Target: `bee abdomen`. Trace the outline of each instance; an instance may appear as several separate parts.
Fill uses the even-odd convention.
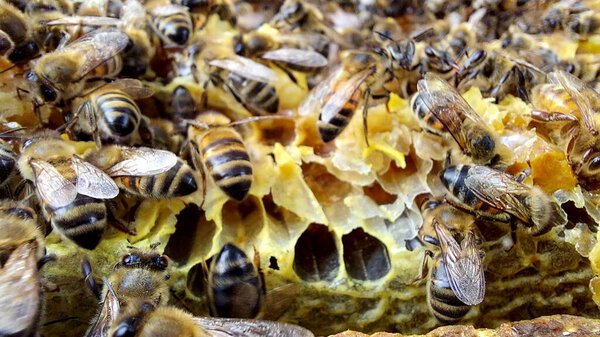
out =
[[[139,122],[139,117],[141,113],[138,107],[134,101],[121,91],[110,91],[97,96],[96,103],[106,124],[113,132],[122,137],[127,136],[132,133],[137,129]]]
[[[202,140],[201,145],[201,151],[207,168],[217,185],[230,197],[238,201],[244,199],[248,193],[251,186],[253,173],[250,158],[241,138],[234,130],[223,128],[209,131]]]
[[[470,307],[459,300],[450,286],[446,269],[443,263],[434,266],[428,283],[428,303],[431,312],[437,320],[444,324],[450,324],[455,323],[463,318],[470,309]]]
[[[172,112],[175,117],[184,118],[194,118],[196,111],[196,104],[193,98],[188,90],[183,86],[178,86],[173,92],[171,104]]]
[[[323,114],[320,115],[317,124],[318,129],[321,137],[324,142],[328,142],[336,138],[345,128],[349,123],[356,109],[357,109],[362,92],[357,89],[344,105],[343,107],[335,106],[330,101],[332,95],[336,93],[330,93],[325,99],[325,103],[322,109],[323,111],[332,110],[340,110],[330,120],[323,120]]]
[[[279,101],[275,87],[270,84],[258,81],[250,80],[234,74],[230,74],[229,77],[232,84],[241,95],[242,100],[255,106],[260,110],[263,110],[269,113],[275,113],[278,111]]]
[[[192,24],[190,16],[186,13],[178,13],[167,16],[161,17],[155,17],[155,25],[160,32],[170,40],[178,45],[182,45],[186,44],[189,38],[192,28]]]
[[[166,199],[184,196],[197,191],[198,185],[192,168],[182,160],[178,159],[176,164],[172,168],[165,172],[156,175],[146,176],[135,176],[123,177],[117,180],[120,187],[135,195],[159,199]]]
[[[58,208],[51,208],[47,206],[45,208],[53,225],[67,237],[83,248],[92,250],[98,245],[106,226],[106,204],[101,200],[81,195],[78,195],[74,201],[68,205]]]
[[[122,58],[118,55],[105,61],[93,69],[86,77],[89,78],[113,77],[119,74],[123,66]]]

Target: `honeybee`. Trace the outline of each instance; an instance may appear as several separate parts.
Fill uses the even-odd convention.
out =
[[[196,117],[197,113],[197,105],[196,101],[190,92],[185,85],[177,85],[173,90],[171,94],[170,109],[171,115],[170,117],[175,120],[192,119]]]
[[[271,68],[247,58],[235,55],[224,58],[210,60],[206,63],[216,69],[210,72],[210,81],[216,85],[220,85],[231,93],[236,100],[241,104],[250,112],[254,114],[269,114],[276,113],[279,108],[279,99],[278,94],[273,84],[277,79],[277,75]]]
[[[511,221],[510,216],[516,221],[524,225],[528,233],[534,236],[538,236],[546,233],[554,227],[564,224],[565,218],[558,204],[539,187],[525,185],[520,181],[526,177],[522,175],[517,178],[500,171],[485,166],[467,165],[453,165],[445,168],[440,174],[440,179],[446,188],[459,203],[452,202],[455,206],[474,214],[483,219],[488,219],[507,223]]]
[[[80,94],[90,84],[85,80],[90,77],[95,77],[102,73],[107,77],[115,76],[120,70],[113,67],[117,64],[112,59],[122,50],[126,47],[129,40],[126,34],[113,29],[107,30],[94,30],[62,48],[48,54],[43,55],[37,62],[32,70],[26,76],[30,83],[34,99],[37,104],[47,103],[56,104],[72,98]]]
[[[42,261],[44,258],[44,236],[38,226],[37,219],[35,212],[30,208],[17,202],[10,200],[0,200],[0,231],[4,234],[0,241],[0,265],[4,265],[12,252],[17,248],[30,242],[34,242],[36,247],[35,255],[36,261]]]
[[[487,51],[483,49],[478,49],[461,64],[461,68],[457,74],[457,78],[459,82],[459,88],[466,87],[474,84],[478,86],[483,93],[495,98],[498,101],[503,98],[507,94],[514,93],[524,100],[529,102],[529,96],[528,91],[537,84],[545,81],[545,73],[540,69],[527,61],[509,56],[498,51]],[[480,79],[478,83],[475,79]]]
[[[41,313],[43,301],[41,287],[41,276],[38,269],[38,259],[36,258],[38,250],[37,241],[24,243],[14,248],[0,270],[0,304],[4,310],[0,323],[0,335],[7,336],[33,336],[37,334],[39,320]]]
[[[579,78],[585,82],[592,82],[596,81],[600,79],[600,57],[596,54],[576,54],[573,60],[564,60],[558,63],[555,68],[557,70],[562,70],[571,74]]]
[[[198,190],[199,184],[194,171],[188,164],[171,152],[167,151],[143,147],[129,147],[114,145],[106,145],[88,157],[89,161],[112,177],[119,188],[135,196],[146,198],[166,199],[188,195]]]
[[[153,118],[145,128],[145,129],[150,135],[143,137],[149,140],[149,144],[151,148],[166,150],[174,153],[178,153],[180,152],[185,141],[185,137],[180,132],[179,125],[170,120],[166,119]]]
[[[167,46],[183,46],[187,43],[193,31],[193,25],[191,16],[187,7],[170,4],[153,7],[155,6],[146,5],[146,8],[151,17],[152,27],[154,31]]]
[[[1,0],[0,5],[0,55],[8,55],[8,59],[14,63],[19,63],[27,61],[35,57],[39,52],[39,48],[33,37],[33,31],[29,19],[21,12],[11,4]]]
[[[437,246],[433,251],[429,250],[425,252],[421,273],[416,280],[422,280],[428,274],[427,261],[428,257],[433,258],[434,263],[429,272],[429,278],[427,284],[427,299],[430,312],[438,321],[444,324],[452,324],[462,319],[473,305],[477,305],[483,301],[485,294],[485,281],[483,269],[483,262],[484,252],[479,249],[481,241],[473,216],[465,213],[453,207],[447,203],[436,201],[431,195],[417,196],[424,221],[419,233],[420,241],[427,244]]]
[[[232,127],[229,119],[223,114],[213,111],[207,111],[200,114],[195,120],[206,125],[206,129],[199,123],[190,125],[188,129],[188,139],[192,147],[196,169],[201,170],[203,165],[218,187],[230,198],[240,201],[246,197],[251,187],[253,178],[253,171],[248,152],[245,146],[241,135]]]
[[[555,99],[547,100],[537,99],[538,106],[552,113],[546,114],[533,114],[534,120],[545,122],[562,121],[567,123],[564,134],[567,140],[566,146],[567,158],[581,186],[590,191],[600,190],[600,140],[598,128],[598,122],[600,118],[596,112],[600,101],[600,93],[589,87],[576,77],[563,71],[555,71],[548,75],[549,82],[555,85],[554,89],[559,93]],[[541,91],[544,87],[536,91],[536,97],[546,93]],[[553,89],[546,86],[547,90]]]
[[[133,77],[141,76],[147,73],[151,61],[155,54],[155,47],[151,42],[147,27],[146,11],[142,5],[136,0],[128,0],[123,3],[120,12],[121,30],[129,37],[130,43],[123,51],[121,55],[123,60],[123,67],[121,72],[122,76]]]
[[[261,312],[261,308],[264,303],[264,299],[266,294],[266,290],[262,273],[241,249],[233,244],[229,243],[223,246],[221,250],[212,260],[208,274],[207,296],[209,305],[210,316],[234,318],[257,318]]]
[[[578,13],[572,15],[567,23],[567,28],[573,32],[579,35],[580,38],[584,38],[590,35],[600,33],[600,15],[594,10],[589,10]]]
[[[452,86],[442,79],[432,74],[426,74],[424,78],[418,82],[419,92],[411,99],[411,106],[414,112],[423,123],[425,128],[435,133],[444,130],[449,132],[461,149],[464,154],[470,156],[476,164],[495,164],[501,159],[500,152],[501,146],[493,132],[473,109]]]
[[[0,186],[3,186],[9,179],[13,175],[16,164],[16,157],[10,145],[3,140],[0,139]]]
[[[140,81],[131,79],[122,79],[99,87],[84,98],[75,101],[74,106],[77,106],[68,130],[75,135],[82,133],[86,135],[92,135],[98,147],[104,142],[123,144],[135,144],[140,142],[138,131],[144,117],[134,100],[148,97],[154,94],[152,90],[143,86]]]
[[[104,289],[97,316],[92,322],[85,335],[87,337],[113,336],[107,334],[110,328],[117,320],[119,313],[133,307],[140,301],[146,301],[153,305],[165,305],[168,301],[170,293],[166,281],[169,277],[170,260],[151,247],[151,250],[141,250],[135,249],[123,255],[115,265],[114,269],[104,282]],[[86,284],[94,294],[101,295],[92,275],[92,269],[89,261],[83,260],[82,267]]]
[[[139,302],[134,306],[128,306],[119,317],[111,329],[108,336],[119,337],[123,336],[140,337],[151,337],[186,336],[194,337],[223,336],[250,337],[274,336],[287,337],[314,337],[310,331],[295,325],[284,323],[261,320],[195,317],[184,311],[173,306],[157,306],[147,302]]]
[[[54,229],[83,248],[94,249],[98,244],[106,226],[106,207],[103,199],[110,199],[118,196],[119,190],[112,178],[93,165],[76,155],[75,146],[59,137],[51,131],[44,131],[29,138],[22,143],[18,163],[18,167],[22,177],[33,182],[44,216],[52,225]]]

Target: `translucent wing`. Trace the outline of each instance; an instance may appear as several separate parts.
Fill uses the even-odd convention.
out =
[[[107,170],[107,174],[112,177],[123,176],[148,176],[162,173],[173,167],[177,161],[177,156],[172,152],[144,147],[136,148],[130,148],[124,147],[121,149],[124,160],[119,162]]]
[[[261,320],[239,319],[223,318],[207,318],[195,317],[195,322],[205,330],[213,337],[262,337],[266,336],[275,337],[315,337],[310,331],[301,327],[291,324],[276,322]]]
[[[428,73],[417,85],[421,99],[427,107],[444,126],[463,150],[468,150],[468,141],[462,127],[463,119],[467,118],[480,125],[487,126],[481,118],[470,106],[455,89],[444,80],[434,75]]]
[[[35,178],[35,185],[41,199],[53,208],[57,208],[65,206],[71,203],[76,198],[77,192],[76,186],[64,177],[62,175],[53,165],[45,161],[37,159],[31,159],[29,162],[33,170]]]
[[[155,16],[159,16],[163,17],[170,16],[175,14],[188,12],[188,8],[184,6],[172,5],[173,4],[169,5],[161,6],[152,9],[151,14]]]
[[[144,86],[142,82],[138,80],[134,79],[124,78],[126,79],[120,79],[114,82],[106,84],[103,88],[108,88],[121,90],[128,94],[131,98],[136,99],[141,99],[149,97],[154,94],[154,90],[150,88]]]
[[[87,16],[66,16],[60,19],[52,20],[42,24],[46,26],[67,25],[95,26],[118,26],[122,22],[118,19],[109,17]]]
[[[261,57],[265,59],[284,62],[300,66],[307,67],[313,67],[313,68],[326,66],[328,62],[326,58],[318,52],[307,50],[292,48],[281,48],[264,53]]]
[[[0,271],[0,307],[3,308],[3,313],[0,317],[0,335],[5,336],[17,336],[31,328],[35,325],[41,303],[40,298],[41,286],[37,267],[36,248],[33,244],[23,244],[14,250]]]
[[[77,177],[76,188],[78,193],[100,199],[111,199],[117,196],[119,192],[119,188],[118,187],[111,177],[93,165],[77,157],[72,157],[72,167],[76,173]]]
[[[593,108],[592,102],[589,97],[596,97],[595,101],[600,100],[600,95],[592,89],[588,88],[585,83],[578,78],[566,72],[558,70],[548,74],[548,78],[551,83],[561,85],[571,97],[577,106],[584,124],[587,129],[595,133],[597,133],[594,117],[595,112]]]
[[[433,223],[436,234],[441,247],[442,257],[445,264],[451,289],[459,300],[468,305],[477,305],[483,301],[485,293],[485,279],[484,277],[482,255],[478,247],[475,235],[470,231],[464,236],[461,246],[457,243],[452,234],[445,226],[441,225],[434,218]]]
[[[306,46],[314,50],[322,50],[326,48],[332,41],[323,34],[313,33],[287,32],[281,32],[274,37],[280,43],[284,45]]]
[[[319,109],[325,97],[331,93],[335,85],[343,72],[343,67],[338,65],[334,68],[330,70],[330,72],[326,78],[313,88],[300,105],[299,104],[298,111],[299,115],[306,116],[312,114]]]
[[[132,25],[136,28],[145,28],[145,23],[146,11],[139,1],[135,0],[127,0],[122,5],[120,13],[120,17],[124,24],[128,26]]]
[[[108,337],[108,333],[111,325],[116,320],[120,310],[120,304],[116,295],[110,286],[109,282],[105,280],[105,285],[107,285],[108,289],[102,302],[101,302],[99,311],[97,316],[88,329],[84,337]]]
[[[336,87],[331,96],[329,96],[322,108],[320,116],[320,120],[327,123],[336,116],[363,82],[373,73],[373,69],[367,69],[355,74],[349,79],[346,81],[338,82]]]
[[[234,55],[226,59],[217,59],[209,61],[208,64],[237,74],[246,78],[266,83],[270,83],[276,81],[277,79],[276,73],[270,68],[264,65],[247,58],[235,55]]]
[[[470,170],[464,182],[466,187],[480,199],[490,205],[511,214],[528,223],[530,222],[530,215],[526,207],[518,198],[530,192],[530,187],[517,181],[511,176],[507,174],[485,166],[473,166]]]
[[[78,80],[82,78],[95,68],[107,60],[115,56],[128,45],[129,37],[124,33],[115,29],[108,29],[106,30],[95,30],[83,36],[72,43],[65,46],[60,52],[65,53],[76,52],[76,55],[80,55],[81,59],[81,63],[77,75],[73,77]]]

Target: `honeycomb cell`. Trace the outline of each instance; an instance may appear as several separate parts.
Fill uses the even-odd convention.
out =
[[[331,281],[337,276],[340,265],[339,256],[336,245],[334,233],[330,231],[327,226],[319,224],[311,224],[303,233],[296,242],[293,268],[297,275],[303,280],[308,282]]]
[[[188,204],[176,217],[177,220],[174,233],[170,236],[164,252],[168,256],[178,265],[184,265],[188,263],[191,258],[206,255],[210,249],[211,241],[205,239],[213,236],[217,228],[213,222],[207,221],[202,210],[196,204]]]
[[[391,268],[390,259],[388,253],[387,247],[378,239],[365,232],[362,228],[357,228],[350,233],[342,236],[343,250],[343,256],[346,269],[348,274],[353,278],[365,281],[370,280],[377,280],[387,275]]]
[[[200,297],[204,296],[206,289],[206,278],[207,276],[202,265],[202,263],[198,263],[189,269],[187,276],[186,284],[189,291],[195,296]]]

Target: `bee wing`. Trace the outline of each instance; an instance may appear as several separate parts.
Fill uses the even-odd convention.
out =
[[[40,197],[41,198],[52,207],[57,208],[65,206],[71,203],[76,198],[77,192],[76,186],[67,179],[51,164],[45,161],[37,159],[31,159],[30,164],[33,170],[35,178],[35,185]]]
[[[307,329],[291,324],[261,320],[245,319],[223,318],[208,318],[196,317],[194,319],[196,323],[209,333],[210,336],[217,337],[262,337],[266,336],[279,337],[314,337],[314,335]]]
[[[310,92],[298,107],[298,111],[299,115],[305,116],[310,115],[319,108],[325,97],[332,91],[335,84],[343,72],[343,67],[339,65],[332,69],[331,69],[327,77],[311,90]]]
[[[84,337],[108,337],[108,334],[110,327],[116,320],[120,310],[120,304],[118,298],[110,286],[101,304],[100,310],[96,318],[87,331]],[[109,285],[108,281],[105,281],[105,285]]]
[[[124,160],[119,162],[107,170],[107,174],[112,177],[123,176],[148,176],[162,173],[173,167],[177,162],[177,156],[173,153],[169,151],[155,149],[144,147],[137,148],[124,148],[122,149]]]
[[[571,97],[577,106],[582,117],[585,127],[590,130],[597,130],[593,116],[595,112],[590,99],[587,95],[592,95],[596,97],[596,100],[600,100],[600,94],[589,88],[578,78],[566,72],[558,70],[548,74],[548,80],[552,83],[561,85]]]
[[[1,270],[0,271],[0,307],[3,308],[3,312],[0,316],[0,333],[3,335],[17,335],[29,329],[34,325],[39,312],[41,303],[40,292],[41,292],[39,275],[37,266],[36,247],[31,244],[23,244],[13,251]]]
[[[531,188],[524,184],[518,182],[511,176],[502,172],[483,166],[474,166],[470,171],[464,182],[466,187],[480,199],[485,202],[494,207],[514,215],[525,222],[529,222],[530,218],[530,214],[524,204],[520,201],[518,197],[529,193]]]
[[[294,48],[282,48],[270,51],[269,51],[260,56],[264,59],[272,60],[276,61],[280,61],[304,67],[323,67],[328,64],[328,60],[324,56],[317,52],[309,50],[298,49]]]
[[[344,81],[336,88],[323,106],[321,111],[320,118],[323,122],[328,122],[334,118],[344,106],[353,94],[368,77],[373,73],[373,69],[367,69],[355,74],[346,81]]]
[[[184,6],[174,5],[175,4],[171,4],[167,5],[161,6],[152,9],[151,14],[157,16],[162,16],[162,17],[174,15],[175,14],[184,13],[188,12],[188,8]]]
[[[115,182],[104,172],[93,165],[77,157],[72,157],[72,167],[76,173],[77,177],[76,188],[78,193],[100,199],[111,199],[117,196],[119,192],[119,189]]]
[[[118,19],[109,17],[87,16],[67,16],[65,17],[45,22],[41,25],[47,26],[66,25],[98,26],[119,26],[122,22]]]
[[[299,287],[298,284],[287,284],[269,290],[265,297],[264,308],[269,308],[265,312],[263,318],[267,320],[278,320],[290,307],[294,303],[299,291]]]
[[[63,53],[67,53],[72,50],[76,50],[80,53],[83,53],[82,58],[82,62],[79,67],[77,76],[74,77],[79,80],[87,75],[91,71],[105,61],[115,56],[127,46],[129,40],[128,36],[124,33],[115,29],[107,29],[105,30],[95,30],[83,36],[72,43],[65,46],[62,50]]]
[[[485,293],[485,282],[482,257],[480,253],[475,235],[470,230],[464,238],[461,246],[457,243],[452,234],[445,226],[441,225],[434,218],[433,223],[436,234],[441,247],[442,257],[445,264],[451,289],[459,300],[468,305],[477,305],[483,301]]]
[[[330,39],[325,36],[325,35],[317,33],[311,33],[289,32],[281,32],[274,37],[280,43],[287,45],[301,45],[306,46],[315,50],[321,50],[325,48],[330,43]]]
[[[442,79],[437,76],[428,73],[417,85],[422,101],[434,115],[444,126],[463,150],[468,148],[468,141],[463,131],[461,114],[478,124],[486,126],[485,122],[481,118],[452,86]]]
[[[235,55],[234,55],[229,58],[223,59],[215,59],[208,62],[209,65],[224,69],[237,74],[246,78],[265,83],[271,83],[277,81],[277,75],[271,68],[247,58]]]
[[[107,84],[102,88],[108,88],[117,89],[122,91],[128,94],[131,98],[136,99],[141,99],[149,97],[154,94],[154,90],[150,88],[144,86],[142,82],[135,79],[126,78],[124,79],[120,79],[117,81]]]

